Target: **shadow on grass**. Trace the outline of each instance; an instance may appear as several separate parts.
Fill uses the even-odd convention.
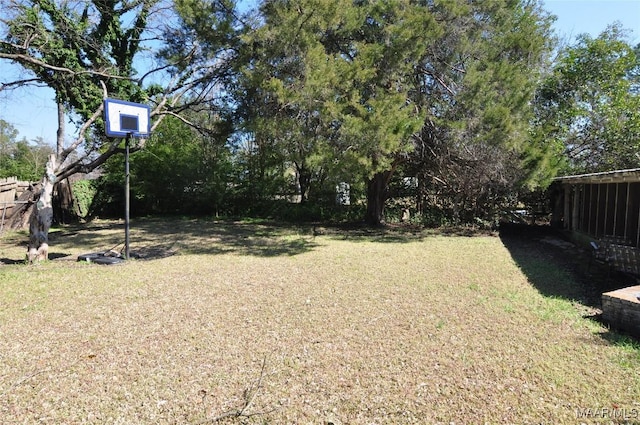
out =
[[[596,264],[590,264],[590,252],[565,240],[562,233],[547,226],[536,226],[512,225],[501,228],[500,237],[504,245],[509,251],[513,259],[529,280],[538,290],[543,295],[577,301],[594,308],[601,308],[601,293],[628,286],[628,278],[615,274],[609,275],[607,270]]]
[[[267,221],[242,221],[172,218],[144,218],[132,220],[130,227],[130,254],[132,258],[143,260],[161,259],[175,255],[219,255],[230,253],[267,257],[298,255],[312,250],[321,244],[321,237],[356,242],[392,243],[399,244],[419,241],[434,235],[471,237],[487,233],[468,228],[428,230],[421,226],[402,224],[392,224],[379,227],[370,227],[359,223],[337,224],[326,224],[312,223],[296,224]],[[123,221],[105,221],[97,220],[86,224],[69,226],[51,230],[49,235],[51,250],[49,259],[74,260],[80,254],[111,251],[124,253],[125,230]],[[23,262],[28,236],[25,232],[16,232],[1,242],[14,246],[10,253],[14,258],[0,259],[0,264],[17,264]]]
[[[245,255],[264,256],[299,255],[312,249],[318,245],[310,229],[306,229],[291,225],[281,226],[270,223],[253,223],[226,221],[214,221],[199,219],[184,219],[146,218],[133,220],[130,225],[130,253],[132,258],[147,260],[165,258],[176,254],[187,255],[219,255],[229,253]],[[51,245],[57,249],[77,251],[79,249],[89,252],[112,251],[124,252],[125,231],[123,222],[104,222],[90,223],[86,225],[70,227],[51,235]]]
[[[11,265],[22,264],[26,264],[26,260],[24,259],[20,260],[7,258],[0,258],[0,265],[4,264],[5,265]]]
[[[311,230],[313,235],[319,235],[328,237],[335,240],[342,240],[354,242],[402,243],[422,240],[426,236],[422,228],[408,225],[387,225],[375,227],[368,226],[362,223],[343,223],[341,224],[319,224],[311,225]]]
[[[535,288],[546,297],[563,299],[576,302],[587,307],[583,313],[583,317],[601,323],[601,299],[602,293],[636,284],[633,278],[619,274],[609,274],[608,270],[599,265],[590,263],[590,252],[565,241],[562,233],[547,226],[508,225],[501,228],[500,237],[513,259]],[[626,341],[627,337],[615,331],[608,331],[601,334],[602,339],[616,345],[621,341]]]
[[[356,242],[395,243],[397,244],[415,242],[421,241],[429,237],[438,236],[467,237],[485,236],[489,234],[494,234],[492,232],[472,227],[463,227],[438,228],[430,229],[420,225],[404,224],[389,224],[377,227],[371,227],[357,223],[353,224],[341,224],[330,226],[323,226],[319,225],[313,227],[314,234],[319,234],[326,235],[334,239],[345,240]]]

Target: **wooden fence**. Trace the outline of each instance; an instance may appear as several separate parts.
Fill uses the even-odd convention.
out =
[[[26,203],[19,200],[20,196],[29,188],[31,182],[20,181],[15,177],[10,177],[6,178],[0,179],[0,231],[2,231],[5,224],[5,220],[11,217],[17,204]]]

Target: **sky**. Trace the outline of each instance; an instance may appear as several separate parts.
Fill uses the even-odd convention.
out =
[[[587,33],[596,38],[610,24],[619,21],[623,27],[631,31],[630,40],[633,45],[640,43],[640,0],[544,0],[544,9],[557,16],[554,27],[557,33],[564,39],[572,42],[578,34]]]
[[[620,22],[623,28],[631,30],[630,40],[634,45],[640,43],[640,0],[547,0],[543,3],[545,9],[558,17],[553,27],[557,34],[566,42],[571,43],[577,35],[587,33],[594,37],[598,36],[606,27],[616,21]],[[53,92],[49,89],[25,88],[26,89],[0,91],[0,118],[12,124],[19,132],[18,138],[24,137],[28,140],[40,138],[54,146],[57,127],[57,115]],[[6,75],[16,76],[16,68],[5,61],[0,61],[0,82],[7,81]],[[67,124],[67,134],[74,130],[72,124]]]

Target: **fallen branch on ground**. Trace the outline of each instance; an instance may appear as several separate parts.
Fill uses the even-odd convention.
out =
[[[217,423],[226,419],[249,418],[256,416],[264,415],[272,412],[276,409],[267,410],[269,411],[253,412],[249,412],[249,409],[253,402],[257,394],[262,387],[262,382],[264,377],[266,366],[266,355],[262,362],[260,373],[255,383],[249,387],[244,389],[242,398],[243,400],[242,404],[239,408],[230,410],[215,417],[207,419],[198,423],[200,425],[210,423]]]

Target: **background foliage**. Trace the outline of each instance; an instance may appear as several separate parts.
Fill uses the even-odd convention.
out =
[[[42,176],[44,165],[47,161],[48,155],[52,153],[53,149],[40,138],[29,143],[25,138],[18,139],[18,132],[12,124],[0,119],[0,178],[12,177],[16,177],[20,180],[34,182],[40,180]]]
[[[596,38],[585,35],[580,36],[575,44],[561,50],[553,68],[540,85],[536,98],[538,137],[547,139],[561,155],[557,157],[558,164],[564,173],[575,174],[634,168],[640,166],[639,150],[640,146],[640,47],[629,45],[627,33],[615,23]]]
[[[135,146],[131,159],[132,214],[251,215],[301,220],[363,219],[370,223],[406,220],[430,225],[495,222],[504,210],[526,206],[529,199],[539,199],[553,176],[639,166],[640,114],[640,49],[629,44],[625,31],[614,24],[595,39],[581,35],[573,45],[559,47],[551,28],[552,18],[537,1],[445,2],[356,2],[343,0],[265,1],[242,13],[232,0],[179,0],[162,9],[161,1],[136,5],[134,22],[123,22],[126,4],[91,4],[85,12],[101,17],[95,26],[82,12],[51,1],[44,12],[58,20],[40,22],[42,10],[20,1],[4,23],[11,36],[1,47],[0,55],[20,51],[19,40],[43,52],[44,69],[26,61],[38,79],[58,89],[58,100],[82,122],[96,109],[101,77],[112,94],[157,105],[153,136],[144,145]],[[81,160],[79,167],[65,166],[65,172],[88,171],[101,164],[96,182],[76,185],[78,210],[96,215],[122,215],[124,177],[120,141],[105,141],[98,119],[86,134],[83,153],[63,150],[63,157]],[[40,141],[20,141],[11,124],[2,122],[0,173],[38,180],[43,156],[50,149]],[[146,31],[159,43],[150,48],[172,83],[146,82],[134,65],[142,50],[135,36]],[[56,33],[54,47],[29,39],[25,29],[31,25],[43,34]],[[84,98],[68,87],[69,72],[56,69],[62,66],[80,73],[74,83],[88,86]],[[350,205],[336,205],[336,186],[346,181],[350,186]],[[92,66],[111,61],[118,65],[109,74]],[[171,15],[172,21],[158,20],[158,10]],[[89,44],[80,41],[83,36],[103,41]],[[63,25],[66,31],[55,33],[55,26]]]

